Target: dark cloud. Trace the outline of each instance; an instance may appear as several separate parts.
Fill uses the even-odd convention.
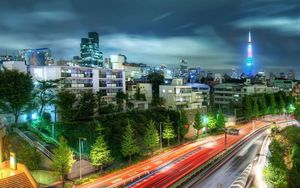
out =
[[[249,1],[239,0],[232,1],[224,0],[189,0],[185,1],[179,0],[111,0],[107,1],[101,0],[54,0],[50,1],[30,0],[0,1],[0,53],[7,49],[11,51],[27,48],[49,47],[53,52],[55,58],[69,58],[79,54],[79,48],[80,38],[86,36],[88,31],[97,31],[100,35],[100,44],[105,56],[121,52],[127,55],[130,61],[143,62],[150,64],[166,64],[173,65],[177,64],[181,58],[187,59],[191,66],[201,66],[207,69],[242,69],[245,62],[247,35],[248,29],[253,32],[255,62],[259,70],[274,70],[291,69],[300,70],[300,66],[298,62],[300,51],[299,45],[300,39],[300,2],[296,0],[253,0]]]

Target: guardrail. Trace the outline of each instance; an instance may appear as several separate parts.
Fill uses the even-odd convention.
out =
[[[36,148],[51,160],[53,160],[54,156],[53,153],[52,153],[41,144],[39,142],[35,142],[30,139],[30,138],[17,128],[15,128],[12,130],[16,133],[22,138],[26,141],[32,146]]]
[[[238,178],[231,184],[229,188],[243,188],[245,187],[250,173],[253,165],[251,162],[244,170]]]

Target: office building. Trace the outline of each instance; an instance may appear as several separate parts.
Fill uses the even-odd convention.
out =
[[[88,34],[88,38],[83,38],[81,39],[80,50],[80,54],[82,62],[82,65],[92,67],[102,67],[103,65],[103,55],[101,51],[99,49],[99,37],[97,32],[89,32]]]

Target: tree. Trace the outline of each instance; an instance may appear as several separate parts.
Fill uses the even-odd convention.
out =
[[[175,134],[174,129],[172,125],[172,123],[168,117],[166,121],[164,124],[163,135],[163,139],[167,139],[168,145],[169,147],[169,140],[173,138],[175,138],[176,135]]]
[[[277,110],[276,109],[276,105],[275,98],[273,93],[272,93],[270,94],[269,95],[269,113],[273,114],[274,116],[276,114]]]
[[[188,118],[185,111],[183,110],[181,110],[180,113],[180,121],[179,119],[180,132],[183,136],[187,134],[189,129]]]
[[[298,104],[297,103],[296,109],[294,111],[294,116],[297,117],[295,118],[299,120],[300,118],[300,105]]]
[[[111,163],[113,160],[110,150],[108,148],[107,144],[104,139],[104,136],[100,134],[97,138],[95,143],[92,145],[90,153],[90,157],[93,165],[94,166],[98,168],[100,167],[100,171],[102,174],[103,165]]]
[[[105,96],[105,95],[101,90],[96,93],[97,105],[97,109],[98,115],[101,115],[102,109],[102,104],[103,106],[105,102],[103,100],[103,96]]]
[[[127,99],[127,95],[123,92],[117,92],[116,97],[116,102],[118,107],[118,111],[124,110],[123,109],[124,100]]]
[[[220,130],[224,128],[225,128],[226,121],[224,115],[221,110],[219,110],[216,116],[216,128]]]
[[[137,154],[139,151],[139,147],[138,147],[136,138],[134,132],[134,130],[131,125],[129,121],[128,120],[128,125],[126,127],[125,131],[123,135],[123,139],[121,145],[121,151],[124,157],[130,156],[129,157],[129,163],[131,163],[131,159],[132,155]]]
[[[257,97],[252,97],[253,105],[253,113],[252,113],[254,118],[258,118],[259,116],[259,111]]]
[[[25,164],[30,170],[35,170],[39,169],[39,165],[41,161],[41,155],[37,149],[31,146],[27,143],[22,143],[21,145],[20,143],[18,150],[17,149],[17,154],[18,162]]]
[[[56,89],[60,80],[45,80],[47,81],[42,80],[38,80],[37,83],[35,90],[35,94],[37,103],[39,104],[39,108],[38,112],[39,116],[42,116],[45,106],[53,103],[56,97]]]
[[[262,94],[260,97],[260,108],[261,110],[260,111],[262,116],[264,117],[267,113],[267,106],[266,101],[265,94]]]
[[[80,120],[90,120],[94,117],[96,105],[96,100],[95,95],[91,92],[83,92],[85,93],[81,93],[78,103],[77,108],[76,106],[77,112],[77,116],[76,118]]]
[[[211,130],[215,130],[216,128],[216,121],[215,116],[211,113],[209,114],[208,115],[208,128]]]
[[[0,71],[0,108],[4,111],[8,112],[12,112],[15,118],[15,124],[19,123],[18,122],[19,117],[22,111],[24,111],[26,107],[27,106],[32,102],[33,96],[33,90],[34,86],[30,75],[25,73],[19,72],[16,70],[9,70],[5,69]]]
[[[75,115],[74,115],[76,111],[75,110],[75,104],[77,100],[75,94],[68,91],[62,91],[58,93],[57,98],[56,105],[57,103],[59,114],[60,112],[63,121],[69,121],[74,120]]]
[[[154,122],[155,121],[151,120],[150,121],[147,128],[146,129],[145,135],[144,138],[144,142],[146,146],[151,152],[153,155],[153,152],[154,148],[158,145],[159,141],[159,135]]]
[[[200,112],[198,111],[200,110],[198,110],[195,115],[194,120],[194,125],[193,125],[197,132],[196,134],[196,138],[200,137],[199,136],[199,131],[203,128],[203,124]]]
[[[52,166],[53,171],[57,172],[60,177],[61,175],[62,182],[64,187],[64,176],[69,173],[74,162],[75,162],[73,158],[73,151],[69,147],[66,140],[62,137],[60,139],[60,145],[56,148],[53,150],[54,156]]]
[[[285,103],[283,99],[283,97],[281,93],[278,93],[278,109],[280,114],[283,114],[285,111]]]
[[[159,103],[159,85],[162,85],[164,82],[164,77],[161,73],[155,72],[148,74],[148,79],[151,84],[152,84],[152,89],[153,93],[152,104],[153,106],[157,106]]]
[[[247,121],[250,121],[251,119],[252,114],[252,110],[251,99],[249,95],[246,95],[245,98],[244,112],[244,116]]]

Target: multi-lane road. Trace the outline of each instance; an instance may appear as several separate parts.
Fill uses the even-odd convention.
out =
[[[109,187],[123,186],[128,185],[128,187],[167,187],[171,185],[176,181],[181,178],[225,149],[224,135],[212,138],[214,139],[209,141],[209,140],[184,144],[162,154],[151,158],[126,168],[110,174],[100,177],[94,182],[84,185],[78,187],[90,188]],[[227,148],[240,140],[253,131],[253,127],[252,123],[248,123],[240,128],[240,132],[239,136],[227,135]],[[256,121],[255,128],[261,127],[267,124],[266,122]],[[272,118],[272,121],[279,121],[284,119],[276,117],[276,119]]]

